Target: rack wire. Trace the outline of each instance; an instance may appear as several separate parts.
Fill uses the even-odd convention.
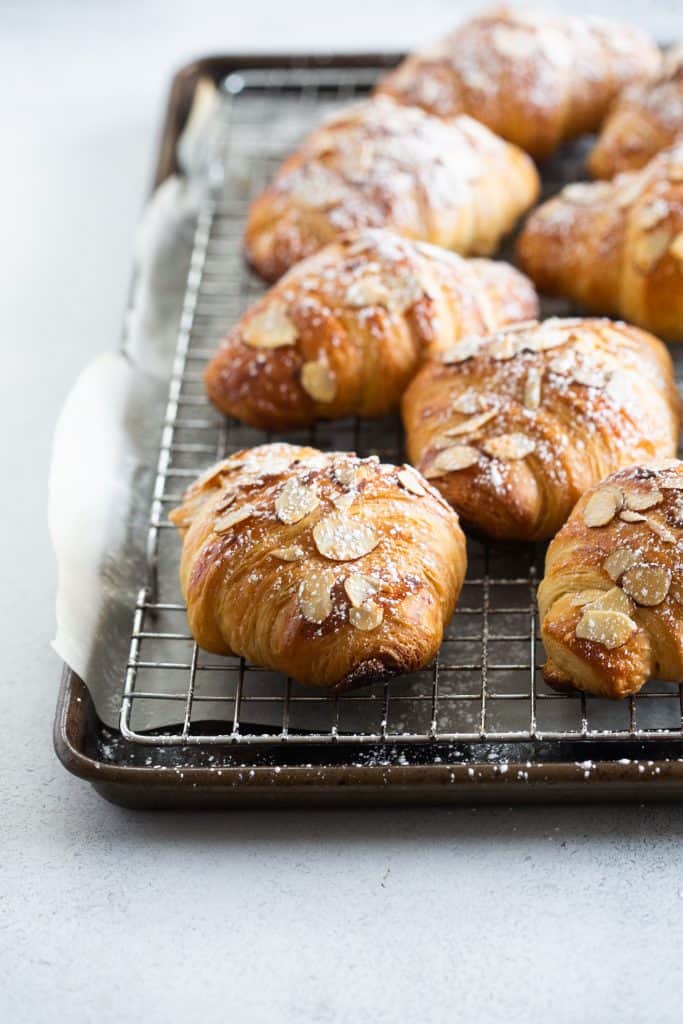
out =
[[[540,670],[543,659],[536,610],[536,585],[543,568],[542,546],[490,546],[468,539],[469,568],[459,605],[434,664],[419,673],[334,698],[236,658],[218,658],[200,650],[192,640],[177,582],[180,543],[166,516],[191,480],[216,459],[266,440],[286,440],[327,449],[352,450],[391,461],[404,461],[402,430],[397,418],[368,422],[350,419],[284,435],[265,434],[219,416],[204,395],[201,371],[226,329],[263,290],[263,284],[243,263],[240,240],[247,208],[285,154],[320,116],[366,92],[376,79],[377,68],[292,69],[246,71],[230,75],[221,89],[221,117],[213,172],[198,213],[161,440],[147,538],[147,572],[137,596],[121,701],[120,729],[127,742],[158,746],[212,746],[238,743],[256,747],[283,743],[298,747],[340,743],[405,746],[442,743],[488,744],[594,740],[681,740],[683,736],[683,687],[654,682],[628,701],[615,703],[588,696],[556,693],[544,684]],[[547,167],[543,183],[548,194],[581,175],[583,153],[575,148]],[[162,703],[170,726],[149,733],[143,726],[145,711]],[[545,314],[571,311],[554,303]]]

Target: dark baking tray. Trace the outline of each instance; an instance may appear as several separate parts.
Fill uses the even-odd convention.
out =
[[[55,752],[70,772],[89,781],[104,798],[128,807],[151,808],[190,807],[201,808],[243,805],[425,803],[500,801],[617,799],[678,799],[683,791],[683,741],[595,740],[516,743],[498,747],[493,758],[490,743],[401,745],[400,752],[390,743],[361,752],[341,737],[335,744],[297,746],[277,742],[249,750],[248,744],[211,748],[210,755],[199,746],[139,746],[104,726],[97,716],[87,686],[66,666],[62,676],[54,729]],[[177,143],[189,113],[198,83],[207,77],[218,83],[231,74],[248,69],[340,69],[393,66],[401,54],[361,54],[350,56],[293,55],[284,57],[242,56],[211,56],[186,65],[174,78],[169,96],[154,182],[155,187],[177,170]]]

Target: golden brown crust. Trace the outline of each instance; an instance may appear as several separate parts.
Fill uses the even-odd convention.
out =
[[[443,358],[426,363],[404,394],[402,405],[409,459],[440,491],[466,522],[484,534],[499,539],[535,540],[551,537],[566,519],[581,494],[604,475],[626,464],[675,455],[679,429],[679,403],[670,356],[661,341],[634,327],[605,320],[550,320],[540,324],[510,327],[489,338],[460,342]]]
[[[386,227],[407,238],[431,242],[464,254],[489,255],[522,213],[532,205],[539,191],[538,175],[528,155],[502,141],[477,122],[464,115],[447,124],[417,108],[402,107],[387,97],[373,98],[348,107],[320,125],[282,165],[271,184],[250,206],[245,235],[246,256],[265,279],[274,281],[296,263],[346,232],[364,228]]]
[[[180,575],[192,635],[201,647],[218,654],[239,654],[254,663],[278,670],[305,684],[341,690],[423,667],[437,652],[461,588],[466,568],[465,541],[456,516],[434,489],[410,467],[396,467],[342,453],[326,453],[283,443],[242,451],[209,470],[187,492],[183,504],[169,515],[184,539]]]
[[[671,341],[683,341],[683,144],[679,143],[655,157],[643,170],[618,175],[613,181],[569,185],[556,197],[539,207],[529,218],[518,240],[517,252],[520,265],[543,293],[565,295],[593,311],[622,317]]]
[[[672,144],[683,131],[683,45],[678,45],[665,55],[660,72],[654,81],[629,85],[617,98],[610,111],[588,161],[590,172],[598,178],[611,178],[618,173],[642,168],[658,153]]]
[[[548,548],[544,578],[537,592],[543,637],[548,659],[543,671],[547,682],[562,689],[571,687],[617,699],[637,692],[649,678],[683,682],[683,573],[680,546],[683,540],[683,463],[673,460],[667,463],[622,469],[588,491],[577,504],[570,518]],[[592,525],[591,509],[606,490],[619,496],[614,514],[602,525]]]
[[[548,155],[564,140],[598,128],[612,99],[625,84],[649,77],[657,70],[660,58],[656,45],[640,30],[601,19],[548,15],[501,6],[471,18],[431,49],[411,55],[379,84],[378,91],[407,104],[414,104],[445,119],[461,113],[471,114],[498,134],[540,159]]]
[[[441,351],[466,334],[485,334],[508,322],[530,318],[537,314],[537,297],[529,281],[508,264],[483,259],[469,260],[425,243],[413,243],[385,230],[369,230],[349,235],[298,264],[242,316],[209,364],[205,376],[208,395],[221,412],[260,428],[280,429],[311,424],[317,418],[333,419],[350,415],[379,416],[396,407],[404,390],[425,355]]]

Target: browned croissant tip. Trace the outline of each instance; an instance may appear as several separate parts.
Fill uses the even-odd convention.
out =
[[[399,675],[410,671],[410,667],[390,659],[382,658],[369,658],[360,662],[333,687],[332,692],[338,695],[371,684],[377,684],[385,682]]]

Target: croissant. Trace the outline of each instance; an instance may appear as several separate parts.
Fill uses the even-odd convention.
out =
[[[598,140],[589,157],[589,170],[598,178],[610,178],[619,172],[641,168],[656,154],[673,143],[683,132],[683,45],[679,45],[668,52],[664,57],[659,75],[653,82],[635,84],[626,88],[616,100],[603,126]]]
[[[544,577],[538,592],[543,639],[548,657],[543,673],[547,682],[558,689],[573,688],[617,699],[637,692],[652,676],[665,681],[683,682],[683,574],[679,549],[683,536],[683,463],[674,460],[656,465],[637,465],[613,474],[586,493],[575,508],[569,520],[548,548]]]
[[[679,427],[679,403],[669,352],[658,339],[626,324],[606,320],[554,319],[508,328],[489,338],[462,341],[438,360],[430,361],[421,369],[405,393],[402,406],[409,460],[434,484],[465,521],[480,532],[497,539],[534,541],[552,536],[564,522],[582,493],[607,473],[638,460],[675,455]]]
[[[610,182],[570,184],[556,197],[539,207],[529,218],[519,238],[517,248],[518,262],[542,292],[567,296],[593,311],[622,317],[672,341],[683,341],[683,143],[657,155],[643,170],[621,174]]]
[[[657,47],[641,30],[601,19],[557,16],[500,7],[480,14],[465,23],[431,49],[411,55],[379,84],[379,91],[405,103],[416,105],[447,119],[463,112],[477,118],[492,130],[538,158],[546,157],[563,141],[586,132],[594,131],[600,124],[612,99],[625,84],[653,75],[659,66],[660,56]]]
[[[464,116],[448,124],[418,109],[401,106],[386,97],[376,97],[345,108],[318,127],[282,165],[271,184],[250,206],[244,242],[249,261],[266,280],[277,279],[296,262],[348,231],[369,227],[387,227],[408,238],[430,242],[467,254],[489,255],[520,215],[534,203],[539,187],[538,174],[527,155],[496,137],[478,122]]]
[[[411,468],[380,464],[376,456],[366,459],[286,444],[271,444],[240,452],[213,467],[191,486],[171,518],[183,537],[180,577],[192,633],[200,647],[220,655],[235,654],[288,675],[302,683],[340,690],[422,668],[436,654],[460,592],[466,568],[465,541],[456,515],[433,488]]]
[[[507,322],[526,319],[537,313],[537,297],[528,280],[508,264],[482,259],[467,260],[426,243],[414,243],[382,230],[366,230],[332,243],[294,267],[244,315],[208,365],[205,377],[208,396],[222,412],[255,426],[270,429],[308,425],[318,418],[337,418],[351,415],[378,416],[396,407],[405,388],[424,356],[447,348],[462,335],[485,334]]]

